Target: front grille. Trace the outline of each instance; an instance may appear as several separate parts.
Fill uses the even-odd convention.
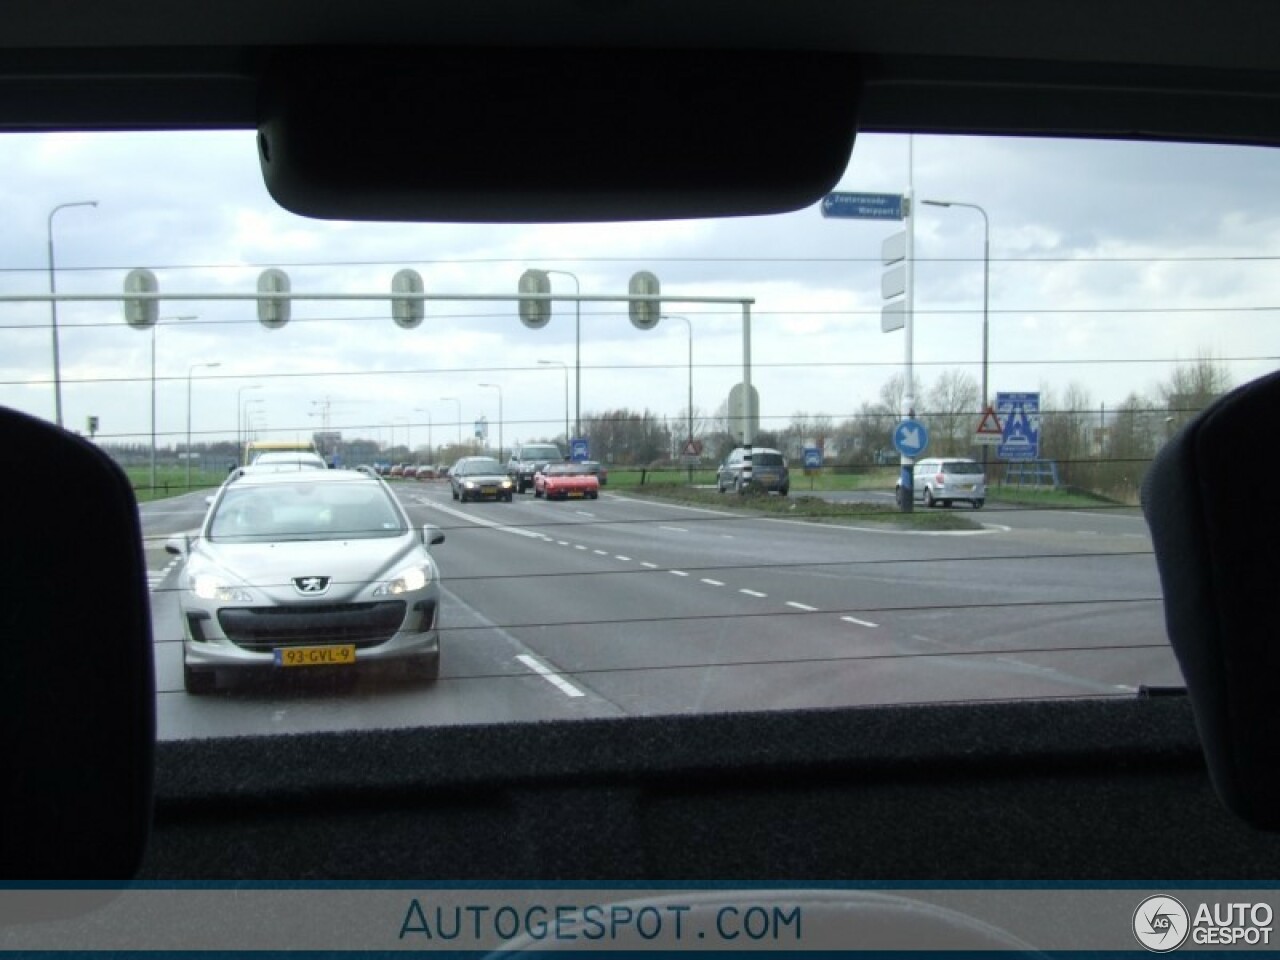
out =
[[[260,652],[279,647],[332,644],[353,644],[358,648],[372,647],[385,642],[400,629],[405,617],[405,603],[399,600],[370,603],[314,605],[292,605],[256,608],[225,608],[218,612],[219,625],[230,641],[245,649]]]

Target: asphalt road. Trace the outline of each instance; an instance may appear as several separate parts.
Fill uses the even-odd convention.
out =
[[[197,527],[205,505],[201,495],[141,507],[152,584],[160,737],[175,738],[337,728],[543,720],[623,714],[742,710],[877,703],[1132,695],[1138,686],[1181,682],[1164,634],[1158,581],[1145,524],[1133,510],[965,510],[984,528],[966,533],[920,533],[868,524],[857,527],[813,524],[654,503],[606,491],[600,500],[550,503],[526,495],[511,503],[458,504],[442,483],[402,483],[394,487],[416,522],[437,524],[448,538],[433,550],[444,578],[442,678],[435,684],[415,684],[382,674],[275,676],[197,698],[182,692],[180,630],[174,593],[178,568],[163,550],[165,536]]]

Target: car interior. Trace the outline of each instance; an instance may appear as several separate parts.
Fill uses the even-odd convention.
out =
[[[1280,375],[1270,375],[1226,395],[1164,446],[1142,490],[1162,583],[1167,629],[1187,687],[1143,689],[1131,697],[857,707],[156,741],[151,631],[135,502],[118,468],[90,443],[26,414],[1,411],[4,501],[10,504],[0,611],[8,652],[0,680],[7,767],[0,810],[0,868],[6,881],[457,881],[871,885],[961,882],[1258,882],[1280,880],[1280,715],[1273,689],[1278,655],[1270,599],[1277,524],[1275,498],[1240,495],[1243,450],[1252,476],[1275,474],[1277,446],[1246,439],[1280,410]],[[254,129],[270,194],[285,208],[316,218],[520,223],[758,215],[812,204],[835,184],[858,134],[876,132],[1111,138],[1280,146],[1280,6],[1248,0],[914,2],[542,3],[377,0],[204,6],[67,0],[25,7],[0,30],[0,131]],[[85,582],[82,603],[64,603],[66,580]],[[85,576],[85,544],[92,541],[93,576]]]

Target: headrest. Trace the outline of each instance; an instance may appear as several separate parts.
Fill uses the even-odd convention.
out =
[[[1168,633],[1187,684],[1212,781],[1227,807],[1257,827],[1280,827],[1280,622],[1274,605],[1280,561],[1280,492],[1270,482],[1280,477],[1280,445],[1273,436],[1280,413],[1280,376],[1279,372],[1250,383],[1219,399],[1174,436],[1158,454],[1144,482],[1142,502],[1151,532],[1162,586]]]
[[[155,710],[150,608],[137,505],[125,474],[94,445],[40,420],[0,408],[0,501],[5,519],[0,542],[0,726],[4,774],[0,779],[0,880],[127,880],[137,872],[150,826]]]

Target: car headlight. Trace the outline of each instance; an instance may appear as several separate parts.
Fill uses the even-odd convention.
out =
[[[512,481],[508,478],[506,478],[501,481],[501,487],[505,489],[509,489],[512,485]]]
[[[422,590],[432,580],[432,570],[428,563],[404,569],[395,577],[379,586],[374,592],[375,596],[395,595]]]
[[[208,600],[242,602],[251,602],[252,598],[247,591],[213,574],[196,574],[190,578],[191,588],[199,599]]]
[[[468,480],[463,482],[463,486],[468,489],[474,489],[476,486],[476,482]]]

